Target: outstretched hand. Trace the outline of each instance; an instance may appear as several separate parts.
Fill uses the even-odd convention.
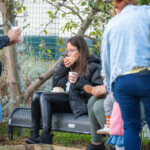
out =
[[[10,41],[9,45],[16,43],[21,34],[21,30],[19,28],[14,30],[9,30],[7,34],[8,38],[9,36]]]

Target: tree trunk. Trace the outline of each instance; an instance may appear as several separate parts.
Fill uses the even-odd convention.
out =
[[[95,8],[92,9],[86,19],[82,24],[78,32],[77,31],[77,35],[84,36],[84,35],[86,31],[89,27],[94,18],[94,17],[97,13],[97,12],[101,11],[97,8],[97,2],[100,0],[96,0],[95,4]]]
[[[61,62],[65,55],[60,57],[58,61],[54,64],[52,68],[49,68],[47,72],[43,74],[36,80],[23,92],[23,88],[21,80],[20,67],[18,64],[18,61],[16,52],[14,46],[12,48],[12,46],[6,48],[6,56],[7,64],[8,76],[10,84],[11,90],[11,98],[16,100],[17,95],[18,96],[22,102],[26,103],[29,98],[33,93],[36,90],[48,79],[52,76],[54,72],[57,65]],[[92,9],[88,17],[87,17],[86,21],[83,22],[81,27],[77,33],[77,35],[79,35],[83,36],[90,24],[93,20],[94,16],[98,11],[97,9]],[[4,1],[6,0],[0,0],[1,1],[1,5],[3,18],[3,23],[6,19],[7,9],[5,4]],[[8,16],[10,15],[11,17],[8,19],[12,22],[14,22],[14,17],[12,16],[11,15],[11,11],[8,12],[10,12]],[[5,32],[6,34],[8,30],[5,26]],[[19,104],[19,101],[17,101],[17,104]]]
[[[95,15],[96,15],[97,11],[96,11],[92,9],[89,15],[86,20],[86,21],[83,22],[78,32],[77,31],[77,35],[79,35],[83,36],[88,28],[89,28],[89,26],[93,20]]]
[[[14,44],[13,46],[9,46],[5,48],[6,63],[7,65],[8,78],[10,87],[11,99],[15,101],[13,105],[10,107],[14,107],[19,106],[20,102],[20,95],[23,93],[24,89],[22,84],[21,75],[20,67],[18,62],[18,58],[16,50],[16,46]],[[6,5],[6,1],[5,0],[1,0],[0,4],[2,16],[3,21],[4,23],[7,19],[11,21],[9,22],[12,22],[12,24],[15,24],[15,17],[12,12],[13,8],[10,7],[9,10]],[[6,25],[4,28],[4,34],[7,34],[8,30],[8,28]],[[9,3],[11,2],[10,0]],[[9,108],[12,109],[14,108]]]

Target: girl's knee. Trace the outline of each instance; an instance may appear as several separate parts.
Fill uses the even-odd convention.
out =
[[[46,94],[44,93],[42,93],[40,97],[40,103],[41,103],[46,100]]]
[[[93,107],[93,110],[95,114],[104,113],[104,100],[102,99],[97,101],[96,101]]]
[[[88,110],[92,108],[93,108],[94,102],[95,104],[96,99],[93,95],[88,101],[87,106]]]
[[[41,94],[38,92],[34,92],[32,99],[32,103],[39,103],[40,97]]]

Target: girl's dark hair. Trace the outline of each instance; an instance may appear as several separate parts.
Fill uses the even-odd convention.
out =
[[[137,4],[136,0],[115,0],[113,2],[114,4],[114,8],[116,8],[120,10],[122,10],[125,6],[130,5],[137,5]]]
[[[87,43],[86,42],[82,36],[74,36],[70,38],[67,40],[66,46],[69,41],[74,47],[75,45],[80,53],[79,61],[78,66],[79,75],[84,76],[84,73],[87,67],[88,63],[89,52]]]

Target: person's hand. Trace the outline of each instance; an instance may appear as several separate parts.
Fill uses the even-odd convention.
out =
[[[65,57],[64,60],[64,64],[66,68],[68,68],[75,62],[75,58],[73,57]]]
[[[7,34],[8,38],[9,36],[10,41],[9,46],[12,42],[12,44],[16,43],[21,34],[21,30],[19,28],[14,30],[9,30]]]
[[[75,84],[77,80],[78,76],[79,75],[75,72],[69,72],[69,74],[68,79],[70,83]]]
[[[93,96],[97,98],[102,97],[107,93],[107,91],[105,85],[101,85],[99,86],[93,87],[92,92]]]

